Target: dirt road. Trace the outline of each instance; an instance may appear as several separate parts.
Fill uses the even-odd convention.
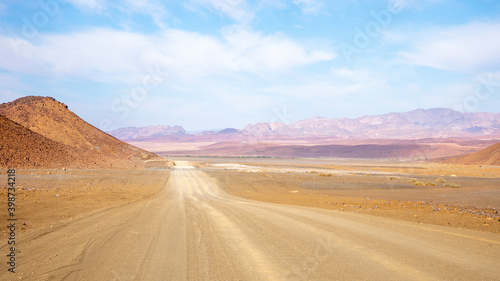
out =
[[[61,226],[27,233],[18,240],[19,250],[17,274],[10,274],[3,264],[0,280],[105,280],[486,280],[500,280],[500,238],[498,234],[423,224],[345,212],[273,204],[246,200],[228,195],[219,189],[217,182],[202,171],[196,169],[185,162],[178,162],[167,184],[156,196],[146,200],[107,210]]]

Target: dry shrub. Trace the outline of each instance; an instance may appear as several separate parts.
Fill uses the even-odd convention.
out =
[[[435,182],[438,183],[446,183],[446,180],[442,178],[438,178],[438,180],[437,178]]]
[[[460,188],[460,185],[455,183],[447,183],[443,186],[445,187],[456,188]]]

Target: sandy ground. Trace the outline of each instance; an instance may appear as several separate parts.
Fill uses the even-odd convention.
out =
[[[17,206],[16,210],[19,227],[18,231],[21,235],[25,232],[33,229],[48,228],[65,224],[91,214],[132,202],[142,200],[156,194],[168,179],[169,170],[57,170],[51,169],[49,170],[17,170],[16,175],[17,189],[16,196]],[[7,206],[0,211],[0,220],[7,221]],[[7,183],[7,175],[4,170],[0,177],[0,183]],[[7,198],[7,190],[3,187],[0,191],[0,198]],[[0,236],[3,240],[7,234],[7,229],[2,229]]]
[[[377,174],[369,163],[345,170],[308,164],[269,163],[265,165],[233,163],[190,163],[177,161],[174,169],[134,171],[44,170],[18,171],[18,216],[24,228],[18,230],[17,274],[11,274],[2,266],[0,280],[346,280],[498,280],[500,239],[497,228],[480,225],[476,227],[468,222],[467,217],[471,215],[471,223],[482,220],[492,226],[499,221],[483,214],[475,215],[464,211],[459,215],[449,214],[465,225],[442,226],[440,221],[428,223],[419,217],[416,221],[405,216],[397,220],[399,213],[424,214],[447,218],[448,210],[429,212],[430,203],[380,200],[352,197],[339,198],[337,192],[360,192],[381,190],[380,183],[398,181],[393,187],[399,193],[421,190],[419,186],[401,179],[384,179],[391,176],[384,171]],[[463,182],[461,188],[427,187],[422,194],[433,193],[432,189],[456,192],[476,187],[465,187],[469,182],[476,182],[475,177],[450,177],[445,178]],[[343,189],[332,189],[332,180],[340,181],[343,176],[356,178]],[[433,173],[410,174],[417,181],[434,179]],[[7,252],[6,233],[2,233],[0,248],[3,258]],[[497,184],[493,177],[485,190],[495,193]],[[382,202],[394,203],[394,209],[386,209]],[[277,202],[282,204],[254,201],[242,197]],[[6,215],[2,210],[0,219],[5,221]],[[1,175],[0,180],[6,182],[6,175]],[[448,207],[459,202],[454,199]],[[456,193],[457,199],[466,196]],[[332,171],[332,177],[325,171]]]
[[[254,200],[363,213],[420,222],[500,233],[500,167],[461,166],[421,162],[420,163],[394,162],[366,160],[362,161],[342,160],[292,159],[258,159],[261,163],[251,162],[257,159],[233,159],[233,163],[219,162],[217,158],[211,159],[196,158],[201,168],[205,168],[209,174],[217,178],[226,191],[234,195]]]

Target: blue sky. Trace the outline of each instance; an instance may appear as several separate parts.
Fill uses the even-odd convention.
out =
[[[374,0],[368,1],[278,0],[256,1],[234,0],[197,0],[175,1],[53,0],[25,1],[5,0],[0,3],[0,102],[7,102],[26,95],[51,96],[69,105],[70,109],[95,126],[105,130],[128,126],[163,125],[180,125],[189,130],[196,130],[231,127],[240,128],[249,123],[278,121],[288,123],[314,116],[353,118],[366,115],[408,111],[418,108],[446,107],[466,112],[500,112],[500,0],[460,1],[436,0]]]

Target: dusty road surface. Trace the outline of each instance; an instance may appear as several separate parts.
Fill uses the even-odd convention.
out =
[[[177,162],[166,186],[152,198],[103,211],[57,227],[28,232],[17,240],[20,250],[16,274],[8,273],[3,261],[0,280],[240,280],[500,280],[500,238],[498,234],[410,222],[359,214],[258,202],[231,196],[220,190],[216,181],[203,172],[184,162]],[[6,245],[2,245],[2,253],[6,251]]]

